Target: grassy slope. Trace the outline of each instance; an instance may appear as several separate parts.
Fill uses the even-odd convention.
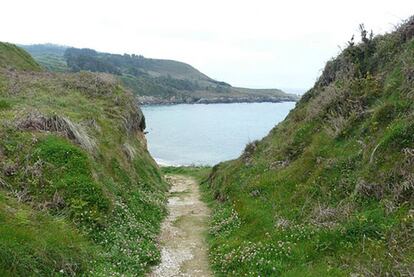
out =
[[[41,71],[40,65],[32,59],[28,53],[20,48],[12,44],[8,43],[0,43],[0,67],[5,68],[10,66],[14,68],[19,70],[36,71]]]
[[[149,265],[158,262],[160,255],[156,245],[156,236],[159,230],[159,224],[165,213],[164,207],[166,186],[155,163],[147,152],[145,139],[141,130],[140,114],[131,95],[125,92],[111,76],[88,73],[72,74],[55,74],[44,72],[31,72],[34,62],[28,54],[20,56],[25,60],[16,60],[0,67],[0,275],[24,276],[37,275],[47,276],[62,273],[67,275],[88,273],[97,276],[108,276],[112,274],[143,275]],[[12,57],[16,47],[0,43],[1,57]],[[14,67],[20,70],[9,70]]]
[[[250,144],[239,159],[217,165],[204,186],[214,211],[209,237],[212,264],[218,276],[348,276],[354,272],[358,276],[412,276],[414,269],[414,47],[414,18],[393,33],[376,37],[358,45],[350,46],[335,59],[328,63],[320,79],[289,114],[286,120],[273,129],[268,136],[261,141]]]

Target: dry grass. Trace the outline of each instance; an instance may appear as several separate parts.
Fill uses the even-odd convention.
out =
[[[391,197],[389,202],[386,202],[386,206],[387,210],[392,211],[394,207],[405,202],[412,202],[414,198],[414,175],[413,171],[414,159],[414,149],[408,148],[404,148],[402,151],[404,158],[388,175],[388,179],[393,180],[395,182],[375,183],[371,183],[364,180],[360,179],[356,185],[355,190],[356,195],[369,198],[372,197],[378,200],[384,199],[386,195]],[[373,152],[374,153],[378,147],[376,147]],[[371,160],[373,159],[371,154]]]
[[[328,135],[329,135],[334,138],[339,137],[337,136],[341,135],[347,124],[347,120],[343,115],[339,114],[336,115],[330,114],[328,116],[328,124],[325,129]]]
[[[93,153],[96,148],[96,144],[94,140],[88,135],[84,127],[71,121],[71,120],[65,117],[57,115],[47,116],[35,110],[29,112],[24,116],[17,120],[16,121],[16,127],[21,130],[40,131],[56,132],[74,141],[83,147],[83,148],[91,153]]]
[[[253,159],[253,155],[255,151],[256,150],[258,145],[258,141],[256,140],[251,142],[250,142],[246,145],[243,153],[241,157],[241,158],[244,162],[246,165],[250,165],[252,163]]]
[[[403,148],[402,151],[404,158],[399,167],[396,167],[395,171],[393,174],[400,177],[400,181],[392,186],[392,190],[391,195],[393,195],[393,199],[396,203],[411,202],[414,200],[414,175],[413,171],[414,161],[414,149],[410,148]]]
[[[339,223],[345,219],[349,218],[353,213],[353,206],[348,202],[342,202],[336,207],[329,206],[319,203],[314,207],[310,215],[309,219],[309,223],[320,228],[324,228],[331,229],[337,227]]]
[[[347,79],[355,75],[355,66],[344,54],[338,55],[338,57],[327,62],[322,74],[316,82],[315,87],[322,87],[330,85],[334,81],[343,79]]]
[[[132,161],[135,157],[137,153],[137,151],[133,146],[128,143],[124,143],[123,148],[123,149],[125,153],[129,159],[130,160]]]
[[[327,108],[329,106],[333,103],[336,102],[342,92],[343,91],[339,89],[332,85],[325,87],[322,92],[312,98],[307,105],[306,114],[306,121],[310,121],[320,116]]]
[[[64,87],[71,89],[78,90],[82,91],[90,96],[100,96],[112,93],[119,84],[119,81],[112,75],[104,73],[99,74],[87,72],[81,72],[77,74],[59,74],[60,81]]]

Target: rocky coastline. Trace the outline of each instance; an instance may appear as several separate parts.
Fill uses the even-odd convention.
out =
[[[293,96],[281,97],[264,96],[252,97],[212,97],[208,98],[186,97],[180,97],[162,98],[150,96],[138,96],[137,101],[139,105],[162,105],[185,104],[208,104],[231,103],[262,103],[269,102],[273,103],[286,102],[296,102],[301,98],[298,96],[291,95]]]

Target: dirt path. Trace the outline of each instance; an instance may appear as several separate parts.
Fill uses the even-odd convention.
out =
[[[194,180],[189,177],[175,175],[166,176],[172,185],[168,205],[169,215],[162,225],[162,230],[160,240],[162,246],[161,253],[161,262],[153,271],[149,276],[152,277],[187,276],[195,276],[199,277],[208,276],[212,276],[208,263],[207,248],[205,238],[207,227],[207,221],[209,214],[209,210],[205,204],[200,200],[200,194],[198,184]]]

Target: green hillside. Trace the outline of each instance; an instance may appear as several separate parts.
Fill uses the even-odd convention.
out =
[[[138,102],[146,104],[202,103],[251,102],[263,102],[296,101],[299,97],[284,92],[278,89],[250,89],[234,87],[227,83],[214,80],[187,64],[178,61],[146,58],[140,55],[118,54],[103,53],[90,49],[67,48],[49,44],[43,45],[32,45],[22,46],[33,55],[38,62],[51,71],[70,71],[74,72],[89,71],[113,74],[122,81],[123,85],[128,88],[136,95]]]
[[[12,44],[8,43],[0,43],[0,68],[4,68],[29,71],[41,71],[41,68],[37,62],[33,60],[31,56],[27,52],[16,46]]]
[[[161,257],[156,245],[156,237],[165,212],[165,193],[167,189],[157,166],[147,151],[144,134],[145,120],[130,93],[126,92],[115,78],[109,74],[79,73],[66,73],[62,74],[39,71],[39,67],[25,51],[10,44],[0,43],[0,139],[0,276],[121,276],[143,276],[150,265],[157,263]]]
[[[53,72],[65,72],[69,71],[67,66],[66,61],[63,56],[65,51],[68,47],[52,44],[36,44],[32,45],[17,45],[23,48],[41,65],[46,69]]]
[[[321,76],[313,88],[306,93],[284,121],[274,128],[263,140],[249,144],[239,159],[217,165],[204,186],[214,211],[209,237],[212,265],[218,276],[413,276],[414,269],[414,17],[391,33],[374,37],[368,35],[365,29],[361,28],[362,42],[357,44],[351,41],[339,56],[328,62]]]

